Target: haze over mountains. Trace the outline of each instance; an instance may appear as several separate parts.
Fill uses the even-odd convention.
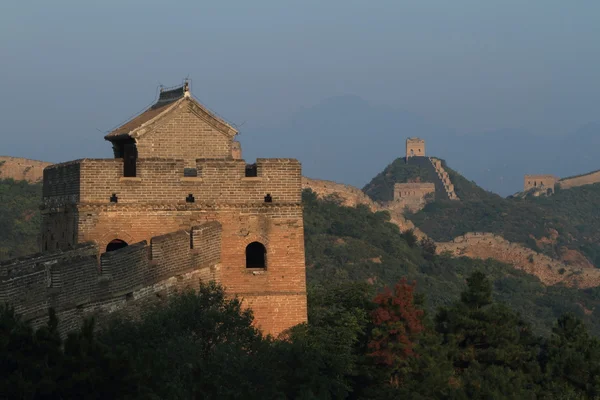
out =
[[[600,143],[600,122],[590,122],[560,136],[549,136],[518,129],[500,129],[495,131],[464,133],[433,123],[424,117],[383,105],[374,105],[357,96],[349,95],[329,98],[311,107],[303,108],[287,118],[271,124],[243,129],[240,139],[244,150],[244,158],[250,160],[256,157],[294,157],[303,161],[303,171],[305,176],[331,180],[362,187],[375,175],[394,159],[403,155],[406,137],[417,136],[426,139],[427,153],[447,160],[453,168],[486,189],[506,196],[522,190],[524,174],[553,174],[564,177],[600,169],[600,163],[595,156],[595,150]]]

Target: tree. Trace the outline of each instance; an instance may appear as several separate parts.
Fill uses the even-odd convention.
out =
[[[431,239],[427,237],[424,237],[420,240],[419,244],[421,248],[423,256],[427,261],[433,261],[436,255],[436,247],[435,242]]]
[[[573,393],[590,398],[598,398],[600,394],[600,341],[596,338],[591,336],[582,321],[571,314],[567,314],[558,319],[551,336],[544,343],[540,357],[540,362],[544,372],[545,385],[549,391],[548,396],[558,397],[567,393]]]
[[[539,341],[530,328],[516,313],[501,304],[493,304],[491,297],[491,285],[483,273],[475,272],[467,279],[468,287],[461,295],[461,300],[448,308],[441,308],[436,317],[436,329],[442,336],[444,345],[451,349],[453,362],[457,377],[466,394],[470,398],[531,398],[533,393],[539,389],[537,383],[540,377],[540,371],[537,359]]]
[[[422,318],[424,313],[414,305],[414,294],[415,284],[408,284],[405,278],[395,285],[394,292],[387,288],[373,300],[377,307],[372,313],[373,329],[368,347],[371,351],[370,356],[375,359],[376,363],[384,366],[389,369],[391,382],[396,386],[400,384],[408,358],[417,356],[414,351],[420,335],[424,329]]]
[[[413,229],[408,229],[401,234],[401,236],[406,242],[410,248],[412,248],[416,247],[418,243],[418,239],[416,235],[415,234]]]

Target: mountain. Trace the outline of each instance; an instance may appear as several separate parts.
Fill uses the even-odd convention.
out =
[[[521,129],[500,129],[484,132],[462,133],[429,121],[423,117],[387,106],[374,105],[356,96],[349,95],[329,98],[311,107],[302,109],[286,119],[267,125],[248,129],[240,135],[246,158],[287,156],[301,159],[305,175],[361,187],[386,166],[384,160],[394,159],[404,154],[406,137],[418,136],[426,140],[427,154],[451,160],[455,169],[487,190],[506,196],[522,190],[524,174],[552,174],[563,177],[600,169],[594,150],[598,148],[600,133],[600,123],[590,123],[562,136],[548,137],[542,132],[531,132]]]

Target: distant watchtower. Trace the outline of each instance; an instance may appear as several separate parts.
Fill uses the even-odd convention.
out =
[[[406,138],[406,158],[417,156],[425,156],[425,140],[418,138]]]

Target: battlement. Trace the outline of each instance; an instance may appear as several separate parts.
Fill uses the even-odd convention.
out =
[[[150,245],[143,241],[97,257],[98,251],[96,244],[90,243],[82,244],[71,250],[45,253],[7,261],[0,263],[0,301],[11,304],[26,320],[42,322],[47,316],[48,308],[53,307],[60,316],[66,316],[67,323],[60,327],[65,330],[78,325],[86,314],[97,311],[111,312],[129,301],[146,298],[160,291],[171,291],[189,285],[196,286],[200,281],[219,280],[219,264],[221,260],[221,225],[215,221],[191,228],[191,231],[180,231],[152,238]]]
[[[301,164],[295,159],[256,159],[254,176],[248,176],[245,160],[207,159],[197,159],[193,176],[189,176],[183,160],[157,158],[137,159],[137,172],[135,177],[123,177],[123,159],[86,159],[50,166],[44,172],[44,204],[48,209],[79,203],[110,204],[114,193],[117,204],[142,203],[161,203],[186,204],[188,196],[192,194],[195,202],[232,204],[265,203],[265,196],[270,195],[271,203],[301,203]]]

